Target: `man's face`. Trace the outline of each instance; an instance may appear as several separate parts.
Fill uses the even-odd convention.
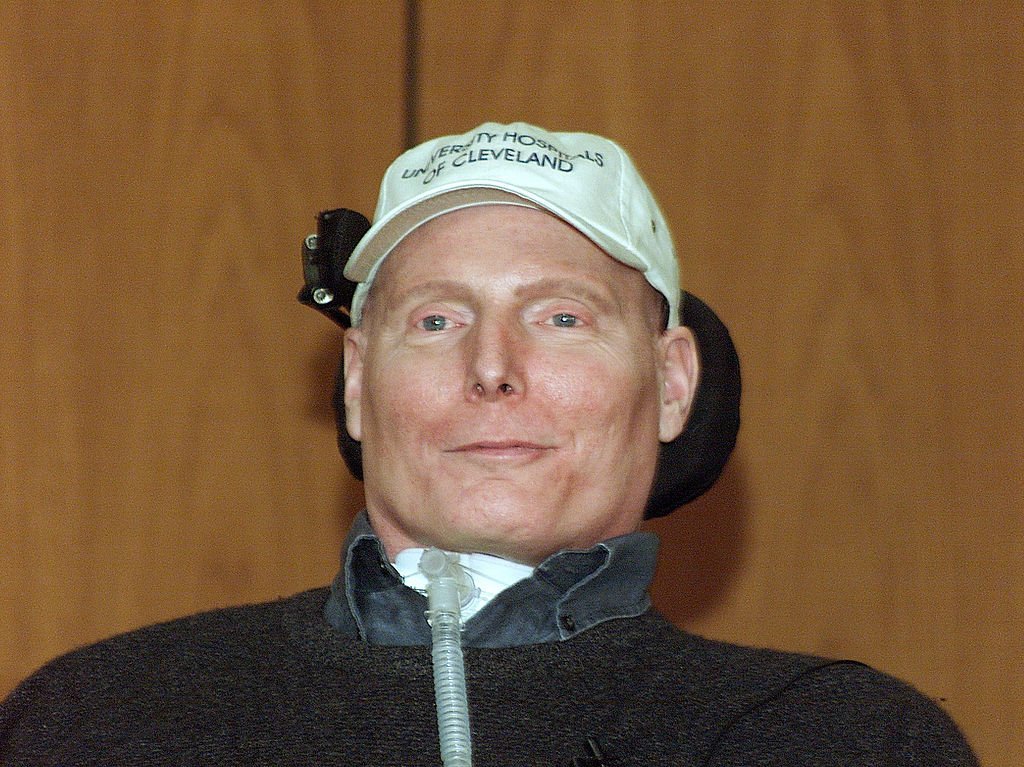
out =
[[[662,333],[656,324],[659,298],[640,273],[614,260],[574,229],[546,212],[520,207],[491,204],[445,214],[412,232],[385,261],[372,289],[362,326],[347,333],[345,353],[345,392],[349,432],[362,443],[367,511],[391,559],[405,547],[433,545],[450,550],[486,552],[533,564],[562,548],[587,548],[600,540],[635,530],[642,518],[656,463],[659,439],[672,440],[683,428],[696,375],[696,358],[689,330],[678,328]]]

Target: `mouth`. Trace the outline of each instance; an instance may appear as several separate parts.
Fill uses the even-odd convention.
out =
[[[503,461],[528,460],[541,457],[556,449],[552,446],[523,440],[511,439],[507,440],[485,440],[466,443],[444,451],[445,453],[487,460]]]

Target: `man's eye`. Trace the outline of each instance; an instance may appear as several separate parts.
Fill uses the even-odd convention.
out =
[[[447,318],[442,315],[438,315],[434,314],[423,318],[418,324],[423,329],[429,331],[436,331],[445,330],[449,325]]]
[[[576,316],[569,313],[561,312],[552,316],[551,323],[557,327],[563,327],[567,328],[572,327],[576,327],[579,323],[579,318]]]

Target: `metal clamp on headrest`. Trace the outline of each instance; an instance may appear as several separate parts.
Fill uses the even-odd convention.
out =
[[[321,212],[317,217],[317,233],[306,236],[302,245],[302,259],[305,284],[298,294],[298,301],[322,313],[344,328],[350,327],[351,323],[349,308],[357,284],[344,278],[343,271],[349,256],[370,227],[370,222],[359,212],[341,208]]]
[[[663,516],[700,496],[710,488],[720,475],[735,445],[740,423],[741,375],[738,355],[728,330],[710,307],[693,295],[682,291],[682,324],[690,327],[696,339],[701,361],[701,374],[688,421],[682,434],[673,441],[661,445],[655,477],[645,512],[646,518]],[[356,285],[342,275],[347,259],[370,227],[368,220],[359,213],[346,209],[335,209],[320,213],[317,218],[317,233],[306,237],[301,248],[305,283],[297,300],[324,314],[345,329],[351,325],[349,308]],[[350,437],[346,428],[342,372],[339,368],[334,397],[339,451],[355,478],[362,480],[362,457],[360,443]]]

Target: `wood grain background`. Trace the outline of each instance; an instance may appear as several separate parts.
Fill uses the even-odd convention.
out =
[[[630,149],[672,222],[687,287],[714,305],[733,330],[745,368],[744,426],[737,452],[721,483],[702,500],[653,526],[664,540],[655,601],[680,625],[723,639],[858,658],[911,681],[955,714],[987,766],[1024,764],[1024,352],[1024,102],[1023,11],[1020,3],[640,2],[422,2],[417,15],[418,75],[413,92],[406,85],[406,2],[183,2],[157,4],[5,2],[0,16],[0,694],[56,653],[119,631],[204,608],[275,597],[329,581],[345,527],[363,499],[336,455],[328,400],[340,338],[327,323],[293,301],[300,281],[298,246],[320,208],[345,205],[371,211],[380,174],[404,143],[407,95],[412,97],[419,137],[466,130],[487,119],[525,119],[548,127],[605,132]]]

